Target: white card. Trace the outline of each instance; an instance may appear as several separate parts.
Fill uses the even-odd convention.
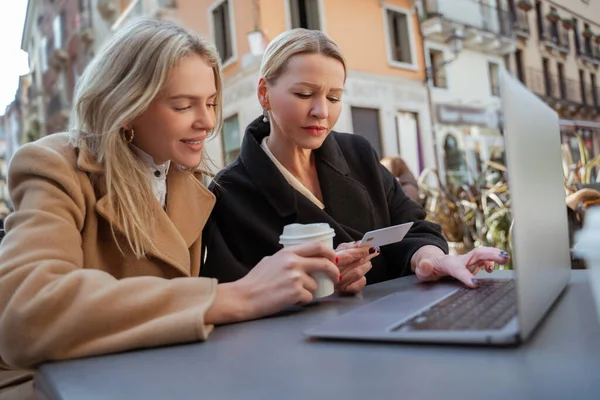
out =
[[[401,241],[409,230],[413,224],[413,221],[408,223],[402,224],[381,229],[367,232],[364,236],[359,244],[359,247],[366,246],[380,247]]]

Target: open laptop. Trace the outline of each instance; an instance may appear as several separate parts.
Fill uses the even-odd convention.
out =
[[[505,126],[506,157],[513,218],[513,254],[514,276],[509,279],[480,278],[481,287],[471,290],[456,282],[442,282],[413,285],[328,321],[305,332],[309,336],[325,338],[381,341],[492,344],[516,344],[527,339],[566,286],[570,277],[570,258],[567,216],[560,144],[559,120],[557,114],[535,95],[505,71],[501,71],[500,84]]]

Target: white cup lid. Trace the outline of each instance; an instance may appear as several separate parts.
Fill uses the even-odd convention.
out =
[[[282,241],[299,240],[305,240],[320,237],[331,237],[335,236],[335,231],[327,223],[299,224],[295,223],[295,224],[286,225],[280,238],[280,244]]]

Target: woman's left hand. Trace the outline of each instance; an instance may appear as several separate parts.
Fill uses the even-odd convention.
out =
[[[340,293],[351,294],[359,293],[367,283],[365,275],[372,267],[370,260],[380,254],[379,248],[373,247],[358,247],[359,242],[352,242],[348,243],[343,243],[338,246],[336,250],[336,264],[340,271],[341,278],[340,282],[336,283],[336,291]]]
[[[510,259],[508,253],[497,248],[485,247],[480,247],[475,249],[464,255],[445,255],[442,250],[434,246],[424,246],[417,251],[413,256],[411,263],[415,273],[420,281],[433,281],[445,276],[452,276],[459,280],[469,287],[473,288],[477,287],[478,282],[475,276],[481,269],[485,269],[489,273],[493,272],[495,263],[506,264]]]

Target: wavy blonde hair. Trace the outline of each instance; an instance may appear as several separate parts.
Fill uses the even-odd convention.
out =
[[[138,19],[132,21],[116,32],[108,41],[83,73],[76,87],[72,120],[71,144],[91,154],[104,169],[104,173],[93,176],[94,181],[107,197],[113,212],[122,228],[127,243],[137,258],[143,258],[150,249],[156,249],[151,239],[157,216],[152,212],[153,195],[146,167],[134,154],[120,134],[120,129],[129,124],[146,109],[164,87],[170,71],[182,59],[193,54],[201,56],[213,69],[217,95],[216,123],[213,132],[218,132],[222,124],[222,82],[219,69],[219,61],[215,48],[194,32],[171,22],[148,19]],[[201,166],[187,170],[191,173],[205,170],[207,158],[203,154]],[[111,227],[116,242],[115,229]]]
[[[289,59],[295,55],[304,54],[320,54],[338,60],[342,65],[344,69],[344,74],[346,77],[346,62],[344,57],[336,43],[324,33],[320,31],[299,28],[285,31],[274,38],[268,45],[263,55],[260,70],[261,75],[268,83],[273,84],[281,75],[285,73]]]

